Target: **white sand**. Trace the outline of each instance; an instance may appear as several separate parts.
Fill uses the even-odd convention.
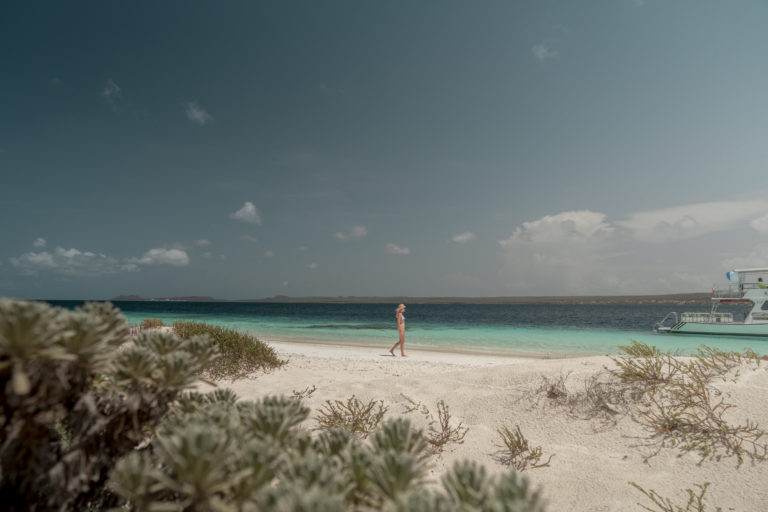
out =
[[[612,511],[641,510],[638,503],[654,508],[644,496],[627,483],[632,480],[647,489],[653,489],[684,508],[687,498],[684,490],[707,481],[712,482],[706,496],[707,510],[768,511],[768,461],[752,461],[748,456],[740,468],[735,457],[701,461],[698,455],[670,447],[630,415],[617,415],[614,423],[576,417],[563,406],[556,406],[542,394],[533,394],[544,376],[554,378],[570,372],[567,382],[572,391],[583,388],[584,378],[613,363],[606,357],[586,357],[563,359],[541,359],[441,352],[407,347],[407,358],[388,356],[388,347],[377,348],[266,340],[289,362],[282,369],[222,385],[233,389],[242,399],[256,399],[269,394],[289,394],[315,385],[317,389],[305,402],[312,408],[312,418],[327,400],[345,400],[354,394],[363,401],[382,400],[389,408],[387,416],[403,416],[406,395],[427,405],[436,416],[436,401],[445,400],[455,421],[470,427],[463,444],[449,446],[444,453],[434,456],[433,475],[435,479],[456,460],[471,458],[485,465],[489,473],[508,470],[493,457],[500,447],[497,427],[518,424],[533,446],[541,446],[545,457],[554,454],[549,466],[525,471],[535,486],[540,486],[551,511]],[[715,381],[713,385],[722,390],[724,399],[737,405],[730,417],[741,422],[748,418],[768,429],[768,362],[757,369],[744,370],[736,382]],[[420,414],[413,412],[407,415],[417,425],[425,424]],[[316,426],[311,418],[308,428]]]

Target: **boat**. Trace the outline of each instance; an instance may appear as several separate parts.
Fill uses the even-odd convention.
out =
[[[719,288],[713,287],[711,312],[707,313],[683,313],[679,315],[675,312],[671,312],[661,321],[655,324],[655,330],[663,334],[704,335],[738,337],[760,337],[768,339],[768,286],[762,281],[768,278],[768,268],[746,268],[727,272],[726,277],[731,283],[727,287]],[[738,304],[751,305],[749,312],[740,319],[734,320],[733,313],[717,311],[720,304]]]

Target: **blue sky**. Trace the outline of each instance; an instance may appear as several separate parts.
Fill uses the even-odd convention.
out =
[[[221,298],[257,298],[275,295],[554,295],[704,292],[730,268],[768,265],[768,2],[613,0],[584,2],[539,0],[524,2],[115,2],[2,2],[0,14],[0,295],[30,298],[107,298],[124,293],[146,296],[209,295]]]

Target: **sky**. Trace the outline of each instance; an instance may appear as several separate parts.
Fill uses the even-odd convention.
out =
[[[0,296],[52,299],[107,299],[123,293],[154,297],[197,295],[236,299],[288,296],[456,296],[607,295],[706,292],[730,269],[768,265],[768,1],[689,0],[499,1],[235,1],[224,2],[10,1],[0,3]]]

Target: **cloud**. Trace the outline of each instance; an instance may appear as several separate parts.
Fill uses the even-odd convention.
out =
[[[149,250],[140,258],[126,258],[122,260],[103,254],[71,248],[56,247],[54,251],[29,252],[16,257],[9,258],[10,263],[24,275],[36,275],[41,272],[50,272],[66,276],[94,276],[126,272],[134,272],[139,271],[141,265],[159,265],[184,266],[189,263],[189,258],[186,252],[180,249],[157,248]]]
[[[757,247],[749,253],[740,256],[741,247],[734,247],[732,240],[736,233],[745,233],[750,221],[753,228],[761,229],[765,221],[766,201],[751,201],[702,203],[634,213],[624,220],[611,222],[604,213],[587,210],[562,212],[519,224],[509,237],[499,241],[506,261],[498,275],[498,281],[504,284],[511,295],[609,295],[705,291],[721,277],[722,269],[763,265],[768,261],[768,244]],[[722,240],[726,235],[731,244],[723,245]]]
[[[230,214],[230,218],[244,222],[254,224],[260,225],[262,222],[259,210],[255,207],[253,203],[249,202],[245,202],[243,207],[235,212]]]
[[[758,244],[750,250],[747,254],[726,259],[722,261],[723,268],[731,270],[735,269],[756,268],[763,268],[767,266],[768,258],[768,244]]]
[[[103,88],[101,94],[102,97],[112,110],[117,111],[123,100],[122,88],[111,79],[108,79]]]
[[[212,245],[212,242],[206,239],[201,239],[193,242],[192,245],[195,247],[208,247]]]
[[[258,238],[254,236],[248,234],[244,234],[239,237],[239,239],[246,241],[254,242],[258,242]]]
[[[127,260],[130,263],[145,265],[160,265],[185,266],[189,264],[189,256],[184,250],[178,249],[156,248],[148,250],[141,258],[131,258]]]
[[[268,250],[264,252],[264,257],[266,257],[270,258],[275,256],[275,252],[271,250]]]
[[[311,269],[315,269],[318,268],[319,265],[318,264],[313,262],[314,263],[309,263],[307,266],[307,268]]]
[[[534,45],[532,48],[532,53],[535,59],[542,63],[556,58],[559,54],[558,50],[553,49],[551,43],[544,42]]]
[[[751,222],[752,227],[759,231],[765,226],[768,230],[768,202],[764,200],[710,202],[633,213],[627,220],[617,221],[615,224],[626,229],[638,240],[654,243],[691,238],[732,228],[758,215],[763,215]]]
[[[527,222],[516,228],[514,232],[509,238],[499,241],[502,247],[508,248],[519,242],[554,243],[565,241],[573,243],[584,243],[613,235],[614,229],[607,221],[605,214],[585,210],[564,212],[554,215],[545,216],[535,221]]]
[[[393,243],[388,243],[386,246],[386,252],[390,254],[399,255],[410,255],[410,249],[406,247],[400,247]]]
[[[121,263],[116,259],[103,254],[95,253],[88,251],[81,251],[74,248],[66,249],[58,247],[52,252],[45,251],[37,252],[28,252],[16,258],[10,258],[11,265],[21,270],[23,275],[35,275],[41,272],[48,271],[67,276],[93,276],[135,270],[132,266]]]
[[[223,254],[216,254],[212,252],[206,252],[202,254],[202,257],[206,259],[212,259],[217,258],[221,260],[226,260],[226,256]]]
[[[300,252],[308,252],[310,247],[303,245],[301,246],[300,246],[296,249]]]
[[[451,238],[451,241],[461,244],[464,244],[475,239],[476,237],[474,233],[468,231],[463,233],[455,235]]]
[[[33,246],[37,248],[42,248],[46,246],[46,239],[39,237],[33,242]]]
[[[341,240],[359,239],[363,238],[367,236],[367,229],[363,226],[357,225],[353,226],[344,232],[338,232],[334,234],[334,238]]]
[[[193,101],[185,104],[185,113],[188,120],[192,122],[201,126],[204,126],[210,122],[213,121],[213,117],[204,109],[198,105],[197,101]]]
[[[768,213],[755,219],[750,222],[750,226],[756,231],[762,234],[768,234]]]

